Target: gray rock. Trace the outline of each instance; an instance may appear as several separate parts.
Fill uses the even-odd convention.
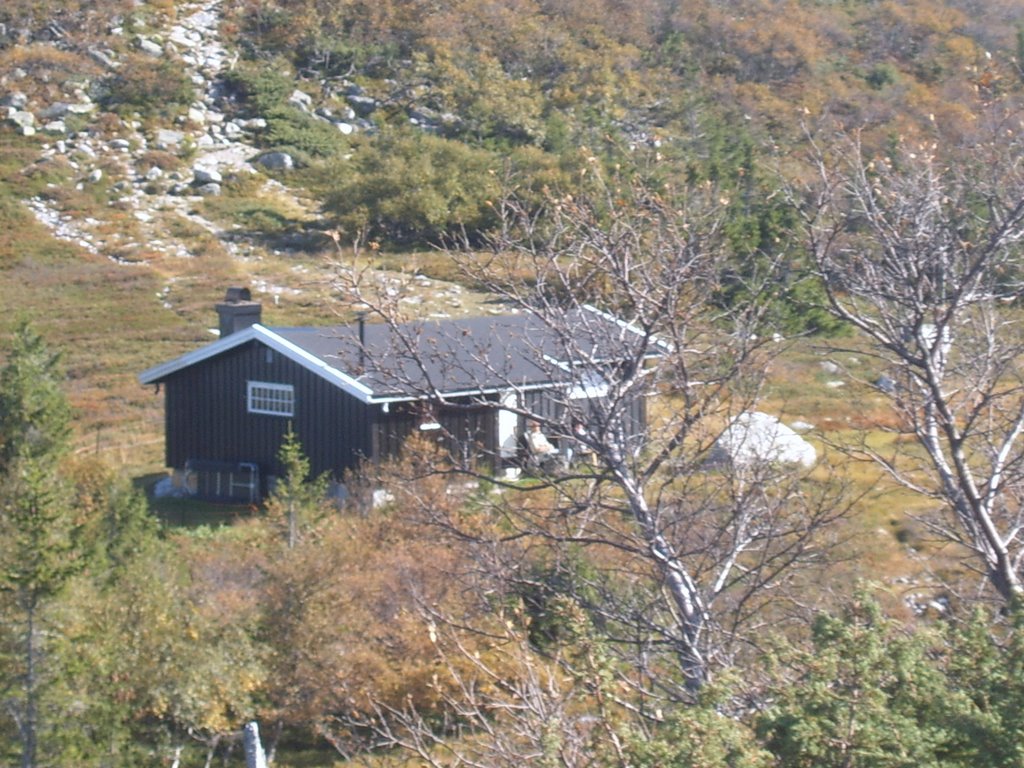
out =
[[[194,47],[202,41],[201,35],[197,32],[177,27],[170,32],[169,40],[178,45],[188,48]]]
[[[13,92],[0,97],[0,106],[6,106],[15,108],[17,110],[21,110],[25,108],[28,102],[27,96],[21,92]]]
[[[202,67],[212,74],[218,72],[223,68],[224,60],[224,56],[216,52],[212,52],[205,56],[202,62]]]
[[[139,50],[151,56],[158,57],[162,57],[164,54],[164,48],[159,44],[146,38],[140,37],[136,39],[136,45]]]
[[[85,115],[96,111],[97,108],[95,104],[91,103],[80,103],[76,104],[69,104],[67,107],[67,112],[76,115]]]
[[[295,90],[289,98],[288,103],[289,105],[307,112],[311,110],[313,101],[309,95],[299,90]]]
[[[145,180],[150,181],[155,181],[163,177],[163,172],[158,166],[153,166],[146,172],[144,176]]]
[[[290,154],[283,152],[273,152],[261,156],[255,161],[269,170],[290,170],[294,168],[294,159]]]
[[[840,366],[835,363],[831,361],[825,361],[821,362],[820,366],[825,373],[832,374],[838,374],[841,370]]]
[[[221,194],[222,189],[220,184],[211,182],[200,186],[196,190],[201,196],[217,196]]]
[[[193,167],[194,183],[198,186],[212,183],[217,184],[221,183],[223,179],[222,175],[217,170],[198,167]]]
[[[121,138],[117,138],[109,141],[107,146],[111,149],[116,150],[126,151],[131,148],[131,144],[128,140]]]
[[[70,105],[65,102],[56,102],[38,111],[38,117],[42,120],[53,120],[62,118],[68,114]]]
[[[351,123],[345,122],[338,122],[334,124],[343,135],[352,135],[355,131],[355,127]]]
[[[119,65],[114,56],[113,52],[90,48],[87,52],[88,55],[94,62],[107,69],[116,69]]]
[[[100,169],[95,169],[89,173],[86,178],[90,183],[98,183],[103,177],[103,171]]]
[[[378,102],[375,98],[359,95],[350,95],[346,97],[348,102],[357,115],[362,117],[366,117],[374,112],[378,107]]]
[[[179,147],[183,142],[185,138],[185,132],[162,128],[157,130],[155,138],[155,144],[158,149],[167,150]]]
[[[27,136],[31,136],[35,134],[35,118],[33,114],[29,112],[13,108],[9,108],[7,115],[7,120],[17,128],[18,128],[22,135]]]
[[[407,110],[409,118],[419,124],[432,123],[438,123],[441,119],[441,115],[436,111],[427,107],[418,107]]]
[[[187,112],[187,120],[198,125],[203,125],[206,123],[207,113],[202,109],[195,107],[190,107]]]
[[[246,130],[261,130],[267,128],[267,121],[262,118],[251,118],[236,121],[239,126]]]
[[[44,124],[42,130],[46,133],[58,135],[66,135],[67,131],[66,125],[63,120],[53,120]]]

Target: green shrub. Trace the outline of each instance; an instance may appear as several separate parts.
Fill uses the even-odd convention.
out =
[[[294,82],[290,74],[290,68],[285,62],[276,59],[268,63],[242,63],[224,75],[225,82],[235,95],[242,99],[251,113],[262,116],[271,111],[284,106],[295,87]]]
[[[335,126],[312,116],[296,108],[280,107],[266,114],[267,128],[261,137],[261,142],[264,146],[289,151],[300,165],[308,165],[312,157],[328,157],[348,147],[348,142]]]
[[[137,112],[145,116],[174,116],[184,111],[195,98],[194,87],[180,63],[169,59],[153,59],[145,55],[137,54],[127,57],[119,73],[106,81],[106,93],[102,101],[106,108],[123,113]]]
[[[347,230],[405,245],[437,241],[465,230],[471,235],[485,231],[497,222],[493,202],[502,192],[498,173],[503,162],[497,155],[438,137],[406,130],[393,130],[369,139],[358,148],[351,168],[332,169],[329,175],[333,179],[327,192],[324,207]]]
[[[300,165],[309,164],[312,158],[329,156],[348,146],[339,131],[333,126],[299,109],[288,105],[288,99],[295,89],[288,64],[276,59],[269,63],[249,63],[240,65],[225,75],[225,80],[236,96],[242,100],[247,113],[267,119],[267,127],[258,140],[263,147],[289,151]]]

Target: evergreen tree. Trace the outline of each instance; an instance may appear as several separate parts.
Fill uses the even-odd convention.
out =
[[[884,615],[877,603],[866,596],[847,606],[840,616],[821,615],[813,627],[812,650],[804,652],[783,651],[778,661],[779,678],[770,694],[771,705],[757,718],[757,729],[780,766],[800,768],[918,768],[926,766],[975,766],[987,764],[973,736],[983,732],[984,719],[968,692],[951,682],[944,662],[950,649],[938,634],[922,629],[912,632]]]
[[[0,555],[0,588],[7,594],[5,627],[12,633],[7,643],[14,649],[13,663],[5,666],[5,685],[11,693],[8,710],[15,719],[23,768],[31,768],[38,764],[37,751],[41,726],[39,702],[46,678],[41,633],[42,610],[49,599],[58,593],[78,567],[74,544],[76,523],[57,467],[68,449],[70,408],[61,390],[57,355],[50,354],[41,338],[23,323],[15,336],[5,367],[0,372],[0,537],[6,543]]]
[[[308,522],[323,506],[326,490],[326,477],[310,478],[310,463],[303,451],[299,440],[290,427],[279,451],[278,457],[284,470],[267,504],[267,511],[271,519],[281,521],[287,532],[288,549],[294,548],[298,542],[303,522]]]
[[[59,371],[59,356],[50,352],[41,337],[33,331],[27,322],[22,322],[16,331],[5,367],[0,372],[0,474],[8,474],[14,461],[19,458],[41,458],[57,459],[66,454],[70,432],[70,407],[61,388],[61,375]]]

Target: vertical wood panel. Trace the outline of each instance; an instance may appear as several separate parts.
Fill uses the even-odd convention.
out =
[[[268,360],[268,348],[256,340],[170,375],[164,382],[165,398],[166,459],[168,466],[182,468],[188,459],[258,463],[263,476],[281,474],[277,456],[290,421],[316,474],[326,472],[339,478],[346,469],[356,468],[361,460],[397,455],[408,437],[418,430],[423,417],[414,404],[392,404],[386,414],[380,405],[365,405],[329,382],[274,351]],[[470,397],[437,414],[445,435],[444,446],[458,462],[466,455],[465,445],[476,460],[491,463],[498,454],[497,416],[499,403],[488,404]],[[293,418],[247,412],[246,383],[251,380],[294,385],[295,411]],[[558,421],[563,411],[563,391],[553,392],[535,391],[524,394],[524,407],[543,417]],[[639,397],[627,409],[625,429],[630,437],[638,437],[644,430],[646,405]]]
[[[268,362],[266,346],[253,342],[174,374],[165,381],[166,457],[169,466],[182,467],[188,459],[258,463],[265,474],[280,474],[277,455],[290,423],[310,459],[312,472],[337,475],[356,464],[370,449],[366,428],[369,408],[325,380],[275,352]],[[293,417],[247,413],[246,383],[251,380],[294,385],[295,411]]]

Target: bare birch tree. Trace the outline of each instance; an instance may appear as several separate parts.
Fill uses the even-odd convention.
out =
[[[623,682],[649,695],[688,700],[770,616],[763,609],[774,590],[822,553],[809,544],[843,509],[825,486],[772,462],[708,471],[705,454],[719,431],[756,402],[773,342],[765,334],[762,284],[744,286],[750,301],[730,306],[718,302],[729,255],[719,204],[712,186],[655,194],[639,185],[596,185],[590,196],[553,198],[540,214],[507,198],[501,205],[502,227],[487,254],[454,253],[468,281],[487,290],[510,311],[534,318],[522,342],[533,347],[535,363],[562,384],[557,393],[536,399],[494,352],[494,339],[464,338],[461,356],[437,349],[447,367],[471,366],[503,381],[504,397],[472,403],[497,408],[536,424],[558,445],[574,445],[592,460],[519,483],[498,481],[507,490],[486,500],[488,519],[495,521],[487,537],[460,516],[434,515],[429,522],[462,537],[477,537],[491,558],[485,567],[503,574],[511,591],[570,592],[601,627],[630,670]],[[396,343],[386,356],[390,365],[420,383],[425,401],[451,406],[438,382],[444,376],[469,375],[469,369],[439,374],[438,359],[426,359],[417,331],[402,323],[400,291],[377,291],[366,273],[347,273],[347,289],[392,327]],[[524,564],[524,542],[544,550],[545,575]],[[586,568],[574,567],[572,553],[585,552]],[[473,466],[454,462],[452,471],[473,472]],[[638,404],[648,412],[638,420]]]
[[[951,152],[937,144],[901,145],[890,153],[866,156],[856,137],[846,137],[830,154],[820,150],[815,158],[818,183],[803,201],[808,245],[825,284],[831,311],[865,335],[884,375],[889,378],[886,389],[903,431],[914,436],[913,449],[888,454],[864,449],[897,483],[936,502],[942,512],[923,519],[934,533],[973,555],[967,560],[1006,605],[1018,602],[1022,595],[1024,471],[1024,340],[1019,303],[1022,277],[1021,240],[1024,235],[1024,171],[1018,125],[1004,126],[995,139]]]

